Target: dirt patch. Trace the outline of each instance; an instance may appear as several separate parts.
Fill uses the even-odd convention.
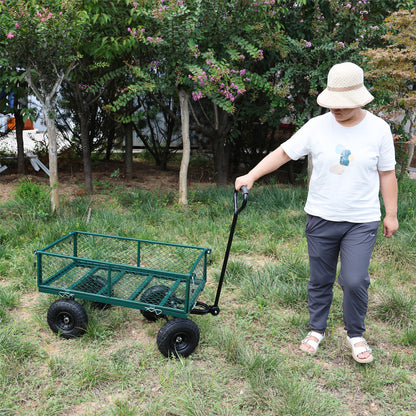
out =
[[[96,190],[111,189],[117,186],[122,186],[133,189],[141,189],[149,191],[174,192],[178,192],[179,182],[179,166],[169,166],[167,170],[162,170],[149,162],[141,161],[135,161],[133,164],[133,174],[131,180],[127,180],[124,173],[124,166],[123,162],[111,161],[99,161],[94,164],[93,169],[93,183]],[[81,161],[74,161],[66,161],[60,164],[58,176],[59,180],[59,194],[67,196],[85,194],[85,180]],[[9,168],[0,174],[0,202],[4,202],[12,196],[13,191],[23,178],[29,178],[34,182],[49,185],[49,177],[42,171],[36,172],[30,165],[26,167],[26,175],[18,175],[15,166],[11,165]],[[213,176],[209,169],[199,167],[189,168],[188,179],[188,186],[213,183]]]

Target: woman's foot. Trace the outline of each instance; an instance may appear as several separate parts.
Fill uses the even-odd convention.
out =
[[[362,337],[353,337],[351,338],[347,336],[347,345],[352,348],[352,355],[355,361],[362,363],[369,363],[373,361],[373,357],[371,348],[368,345],[366,340]]]
[[[307,335],[301,342],[300,349],[305,352],[307,352],[310,354],[314,354],[317,352],[320,342],[324,339],[325,335],[326,334],[322,334],[315,331],[310,331]]]

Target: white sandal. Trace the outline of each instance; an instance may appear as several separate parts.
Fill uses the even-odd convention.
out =
[[[373,361],[374,357],[373,357],[371,348],[368,345],[366,340],[362,337],[353,337],[351,338],[347,336],[347,340],[348,346],[352,347],[352,355],[355,361],[359,363],[369,363]],[[368,352],[371,354],[366,358],[359,358],[358,355],[364,352]],[[364,346],[360,346],[356,347],[355,345],[359,343],[361,343],[365,344]]]
[[[322,334],[314,331],[310,331],[307,335],[301,342],[300,348],[301,350],[310,354],[314,354],[317,352],[320,342],[325,338],[325,334]],[[305,343],[314,349],[314,351],[310,351],[305,348],[304,345]],[[317,339],[317,341],[311,338],[313,337]]]

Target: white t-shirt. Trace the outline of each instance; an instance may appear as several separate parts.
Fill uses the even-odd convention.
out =
[[[379,171],[395,170],[395,154],[393,140],[389,125],[382,119],[366,111],[365,117],[358,125],[351,127],[343,127],[330,112],[310,120],[282,145],[283,149],[291,159],[296,160],[311,153],[313,167],[305,210],[309,214],[323,218],[330,221],[344,221],[356,223],[379,221],[381,216],[379,197]]]

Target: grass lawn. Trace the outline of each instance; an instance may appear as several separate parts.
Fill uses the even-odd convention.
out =
[[[387,240],[379,234],[370,267],[371,283],[366,338],[373,349],[374,363],[362,366],[352,359],[342,321],[342,291],[335,285],[327,335],[315,357],[304,355],[299,349],[299,342],[308,331],[307,294],[308,262],[304,230],[306,189],[284,185],[258,186],[250,192],[247,207],[239,216],[219,305],[220,315],[189,315],[200,330],[200,344],[188,358],[170,359],[160,354],[155,341],[164,320],[147,321],[138,310],[117,306],[106,309],[96,309],[87,301],[80,301],[88,315],[89,322],[84,335],[73,339],[63,339],[50,330],[46,318],[49,306],[57,297],[37,292],[34,252],[74,230],[206,247],[212,249],[212,262],[208,267],[208,280],[199,300],[213,304],[233,214],[233,189],[212,186],[191,187],[188,210],[178,207],[176,193],[104,185],[96,196],[78,195],[64,196],[59,214],[50,214],[47,187],[26,180],[20,183],[10,199],[0,205],[0,415],[119,415],[161,416],[382,415],[415,415],[416,359],[416,180],[405,179],[400,182],[399,211],[400,230],[394,238]]]

